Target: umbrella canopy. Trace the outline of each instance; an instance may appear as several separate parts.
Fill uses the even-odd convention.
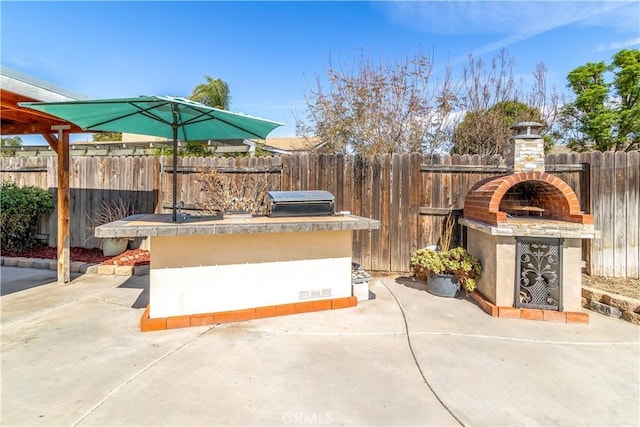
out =
[[[60,102],[26,102],[18,105],[41,111],[65,119],[88,131],[102,131],[123,132],[157,136],[184,141],[192,141],[212,139],[216,140],[254,138],[264,139],[270,131],[283,124],[239,113],[231,112],[207,106],[184,98],[164,96],[146,96],[133,98],[88,100]],[[174,126],[177,131],[177,136],[173,133]]]
[[[19,103],[20,106],[44,112],[75,124],[86,131],[100,131],[123,132],[163,137],[173,140],[173,164],[174,168],[173,185],[173,220],[176,221],[177,163],[177,141],[193,141],[213,139],[218,140],[264,138],[274,129],[282,124],[277,122],[210,107],[184,98],[165,96],[144,96],[132,98],[88,100],[57,102],[31,102]]]

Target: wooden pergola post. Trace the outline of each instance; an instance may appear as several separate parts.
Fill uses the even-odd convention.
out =
[[[70,125],[55,125],[50,128],[58,132],[56,144],[56,150],[58,158],[57,179],[58,183],[57,190],[57,204],[58,208],[57,219],[57,227],[58,283],[63,284],[70,282],[70,211],[69,207],[70,195],[70,176],[69,172],[70,168],[69,133],[64,131],[70,129]]]

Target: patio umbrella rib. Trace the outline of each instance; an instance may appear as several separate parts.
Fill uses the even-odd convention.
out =
[[[191,124],[192,124],[210,120],[218,121],[242,131],[250,134],[255,137],[259,139],[264,139],[263,137],[255,133],[248,130],[242,128],[226,120],[222,119],[218,117],[209,116],[207,113],[206,116],[211,118],[206,120],[202,120],[196,121],[193,119],[186,123]]]
[[[150,109],[142,109],[137,106],[133,106],[139,109],[139,111],[136,111],[109,119],[101,122],[90,124],[82,129],[89,130],[93,129],[98,130],[100,129],[95,129],[99,126],[102,126],[125,118],[130,117],[141,114],[151,119],[170,126],[173,124],[160,117],[149,112]]]

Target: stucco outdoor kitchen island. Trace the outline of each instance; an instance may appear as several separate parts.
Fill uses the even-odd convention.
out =
[[[352,295],[352,231],[379,228],[379,221],[351,215],[337,215],[317,217],[289,217],[275,218],[264,216],[236,219],[221,219],[217,217],[192,217],[183,222],[172,222],[172,216],[163,214],[139,214],[97,227],[95,235],[100,238],[125,238],[148,237],[150,248],[150,296],[147,316],[149,321],[159,320],[153,329],[162,329],[163,321],[166,328],[238,320],[330,308],[337,304],[355,305],[355,299]]]

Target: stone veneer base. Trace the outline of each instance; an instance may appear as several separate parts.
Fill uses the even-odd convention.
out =
[[[140,320],[140,330],[144,332],[195,326],[204,326],[222,323],[227,323],[293,314],[309,312],[352,307],[357,305],[357,299],[355,296],[339,298],[309,301],[271,306],[260,307],[231,311],[188,315],[159,318],[150,318],[149,313],[150,309],[148,305]]]
[[[479,291],[475,290],[470,295],[480,306],[485,312],[494,317],[509,318],[529,320],[549,321],[563,323],[572,323],[589,324],[589,314],[581,312],[563,312],[550,310],[522,308],[518,308],[503,306],[497,306],[489,301]]]

